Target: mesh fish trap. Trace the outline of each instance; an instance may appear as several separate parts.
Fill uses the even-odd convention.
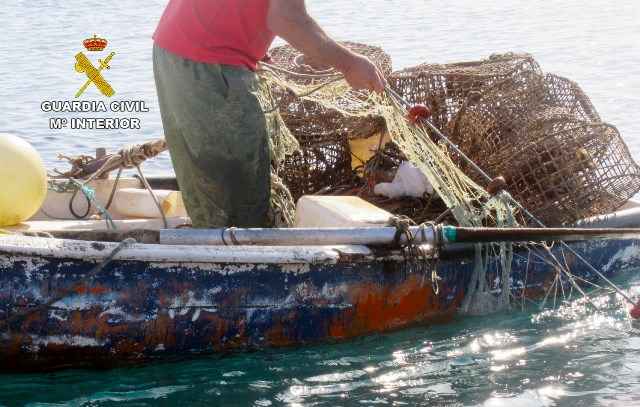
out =
[[[329,137],[322,140],[315,140],[307,143],[296,153],[286,157],[280,175],[290,191],[292,197],[296,200],[303,195],[314,193],[326,186],[339,183],[351,174],[351,156],[348,141],[341,137]]]
[[[530,122],[548,109],[555,109],[561,114],[566,113],[583,120],[595,122],[599,121],[599,116],[588,98],[577,85],[567,79],[554,75],[543,76],[533,71],[528,71],[502,81],[486,88],[482,91],[469,94],[459,110],[443,129],[450,139],[455,142],[468,157],[482,167],[493,168],[500,163],[495,163],[496,152],[510,148],[519,137],[527,135],[521,132]]]
[[[367,98],[356,91],[346,89],[345,94],[338,97],[329,105],[312,100],[300,100],[298,95],[291,93],[280,94],[280,113],[285,123],[295,137],[302,143],[306,141],[314,142],[327,136],[340,135],[349,138],[367,138],[384,129],[384,120],[380,116],[363,117],[359,115],[344,115],[343,111],[361,111],[364,104],[368,103]],[[280,73],[284,80],[300,85],[308,86],[313,85],[320,87],[335,79],[336,72],[329,66],[321,64],[307,57],[287,44],[270,50],[271,55],[277,67],[283,69]],[[376,64],[383,74],[387,76],[391,74],[391,58],[379,47],[343,41],[342,45],[357,53],[367,57]]]
[[[461,107],[445,128],[445,133],[472,160],[491,176],[504,175],[511,181],[508,189],[526,208],[547,225],[561,225],[586,217],[612,211],[634,195],[640,187],[638,177],[639,171],[615,127],[600,122],[599,115],[584,92],[573,81],[554,75],[543,75],[530,71],[506,79],[483,90],[469,94]],[[459,159],[458,164],[479,183],[483,181]],[[583,157],[599,157],[590,161],[579,160]]]
[[[458,111],[443,129],[446,135],[474,162],[487,171],[492,172],[487,168],[493,168],[496,152],[509,148],[532,117],[536,115],[548,98],[548,92],[544,92],[545,87],[542,76],[534,72],[526,72],[490,86],[482,92],[476,91],[468,95]],[[481,182],[480,176],[472,172],[467,171],[475,180]],[[465,163],[458,159],[458,165],[465,167]]]
[[[272,48],[269,52],[276,65],[293,73],[310,75],[327,74],[336,72],[332,67],[320,63],[309,58],[289,45],[284,45]],[[376,64],[385,77],[391,74],[392,70],[392,62],[390,56],[379,47],[365,44],[345,41],[339,43],[354,52],[366,57]],[[305,85],[314,77],[308,77],[304,78],[298,78],[297,82],[304,82]]]
[[[385,121],[382,116],[371,114],[362,115],[362,111],[374,111],[366,92],[353,91],[332,68],[310,59],[290,46],[286,45],[274,48],[270,52],[282,84],[287,82],[289,87],[277,86],[272,89],[272,99],[277,101],[280,115],[285,126],[299,143],[299,150],[297,154],[287,157],[284,163],[279,169],[279,173],[295,200],[304,194],[311,194],[339,179],[343,179],[351,174],[351,157],[348,143],[348,139],[365,139],[385,130]],[[379,47],[343,41],[342,45],[359,54],[366,56],[375,63],[385,76],[391,75],[391,58]]]
[[[570,113],[587,121],[600,122],[600,117],[595,108],[588,97],[576,83],[566,78],[552,74],[546,74],[544,78],[545,89],[543,89],[543,93],[546,97],[545,103],[551,106],[560,107],[564,108]]]
[[[640,190],[640,171],[615,127],[607,123],[587,121],[555,109],[549,109],[531,121],[521,132],[522,137],[516,137],[509,149],[504,149],[496,155],[494,163],[503,163],[502,172],[508,178],[508,191],[543,223],[549,226],[556,226],[573,222],[582,218],[612,212]],[[494,173],[501,172],[496,168],[491,168]]]
[[[529,72],[541,74],[540,67],[530,54],[523,54],[509,53],[500,55],[494,55],[486,60],[445,64],[431,64],[427,63],[394,72],[389,79],[390,86],[410,103],[415,104],[420,103],[428,105],[431,111],[431,120],[436,127],[442,128],[450,121],[463,105],[468,95],[473,92],[479,92],[487,87],[505,80]]]

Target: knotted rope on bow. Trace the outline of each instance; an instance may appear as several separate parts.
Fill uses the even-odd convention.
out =
[[[93,204],[100,210],[99,214],[104,214],[110,222],[107,211],[114,197],[121,174],[123,169],[134,168],[138,171],[141,181],[152,197],[162,218],[164,227],[169,227],[166,218],[159,201],[145,177],[140,167],[141,163],[150,158],[154,157],[168,149],[167,142],[163,139],[142,143],[120,149],[117,153],[105,156],[97,159],[86,155],[70,158],[60,154],[57,158],[65,158],[72,166],[72,170],[63,173],[57,169],[53,170],[59,175],[48,175],[53,179],[68,179],[71,187],[82,191]],[[87,187],[88,183],[105,173],[117,169],[118,173],[112,189],[111,195],[107,204],[103,206],[93,197],[93,191]],[[86,178],[83,182],[75,181]],[[111,225],[115,228],[115,224],[111,221]]]
[[[55,175],[48,175],[52,178],[60,179],[67,178],[83,179],[88,177],[90,181],[100,176],[101,174],[118,169],[129,168],[136,168],[143,162],[148,159],[154,157],[168,149],[166,141],[162,139],[142,143],[120,149],[117,153],[98,158],[94,158],[86,155],[82,155],[72,158],[59,154],[58,158],[67,160],[72,167],[71,170],[64,172],[54,169]]]

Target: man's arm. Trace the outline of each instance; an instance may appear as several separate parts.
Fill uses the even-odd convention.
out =
[[[330,38],[312,17],[307,13],[305,0],[270,0],[267,23],[272,32],[286,41],[297,50],[319,62],[332,66],[343,74],[347,82],[355,89],[367,89],[382,92],[387,83],[383,76],[374,64],[368,59],[351,51]]]

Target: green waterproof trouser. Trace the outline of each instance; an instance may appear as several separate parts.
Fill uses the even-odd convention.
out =
[[[177,179],[187,211],[195,228],[246,227],[271,227],[270,180],[270,159],[267,123],[257,96],[258,79],[255,73],[245,68],[224,65],[200,63],[182,58],[154,45],[153,54],[154,73],[164,132]]]

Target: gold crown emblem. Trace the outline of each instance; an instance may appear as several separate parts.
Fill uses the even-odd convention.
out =
[[[108,43],[106,39],[98,38],[95,34],[93,38],[84,39],[83,44],[87,50],[92,51],[101,51],[106,47]]]

